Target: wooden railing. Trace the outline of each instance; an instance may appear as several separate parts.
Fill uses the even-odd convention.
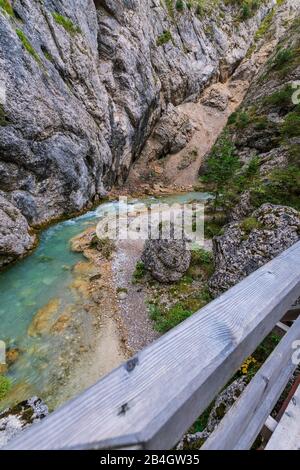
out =
[[[69,402],[38,424],[34,425],[9,444],[9,449],[106,449],[110,448],[151,449],[168,449],[175,445],[186,431],[209,405],[245,360],[272,330],[300,295],[300,241],[241,282],[145,349],[76,398]],[[260,430],[295,366],[291,362],[293,339],[300,339],[300,321],[298,320],[284,338],[273,355],[278,359],[275,365],[273,360],[267,362],[251,383],[255,393],[243,395],[245,409],[241,406],[237,429],[228,413],[226,433],[230,443],[222,442],[222,447],[248,448]],[[219,447],[220,437],[212,437],[206,444],[207,448]],[[260,407],[263,401],[268,403],[267,407]],[[254,425],[251,418],[254,414],[256,418]],[[231,442],[230,436],[236,436]]]

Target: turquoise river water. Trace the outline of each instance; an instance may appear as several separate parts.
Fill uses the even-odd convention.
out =
[[[12,389],[7,401],[0,403],[0,408],[17,400],[24,399],[34,394],[51,401],[51,397],[59,385],[59,379],[63,382],[63,378],[56,374],[59,369],[58,364],[63,353],[65,363],[68,353],[72,354],[72,340],[68,336],[48,334],[42,335],[33,335],[28,332],[33,319],[38,311],[55,298],[59,304],[60,313],[72,306],[74,315],[82,316],[81,307],[82,300],[78,297],[78,292],[71,287],[74,280],[74,266],[83,259],[83,255],[70,251],[70,240],[90,226],[95,226],[99,213],[99,208],[73,219],[61,222],[47,229],[40,234],[40,242],[38,248],[28,257],[22,260],[0,273],[0,340],[4,341],[8,350],[16,348],[19,352],[18,359],[8,368],[7,375],[12,383]],[[171,203],[177,202],[186,203],[193,200],[204,201],[210,197],[207,193],[193,193],[141,200],[131,200],[130,204],[143,202],[148,204],[160,202]],[[108,202],[100,206],[100,210],[108,211],[113,210],[117,202]],[[82,328],[83,322],[78,320],[78,329]],[[53,408],[58,404],[54,402]]]

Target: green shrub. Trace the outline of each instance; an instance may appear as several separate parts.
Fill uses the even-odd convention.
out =
[[[161,333],[165,333],[176,326],[188,318],[192,315],[191,311],[184,308],[180,302],[165,312],[162,311],[158,306],[154,304],[150,304],[150,315],[151,319],[155,322],[155,329]]]
[[[238,116],[238,112],[234,111],[236,112],[234,112],[229,116],[227,124],[230,125],[231,125],[235,124]]]
[[[52,15],[56,23],[62,26],[66,31],[72,35],[74,35],[82,32],[79,26],[75,25],[74,24],[71,19],[60,14],[56,12],[53,12]]]
[[[296,112],[290,112],[285,118],[285,120],[281,127],[281,131],[282,137],[286,137],[290,138],[295,137],[299,137],[300,135],[300,114]]]
[[[177,0],[176,3],[176,10],[180,12],[182,12],[183,11],[185,6],[183,0]]]
[[[241,229],[247,234],[250,234],[252,231],[253,230],[262,228],[260,223],[256,218],[252,217],[247,217],[249,218],[245,218],[240,224]]]
[[[273,64],[273,68],[276,70],[279,70],[283,68],[287,64],[292,62],[294,58],[294,51],[291,49],[283,49],[279,51],[275,57]]]
[[[135,272],[134,270],[133,277],[133,282],[137,282],[141,280],[145,275],[146,272],[144,263],[142,261],[138,261],[136,265]]]
[[[166,30],[157,38],[156,44],[157,46],[161,46],[168,43],[169,42],[173,40],[172,36],[170,31]]]
[[[0,375],[0,401],[4,399],[8,393],[11,388],[11,382],[7,377]]]
[[[235,125],[237,129],[242,129],[246,128],[251,121],[249,114],[245,111],[238,111],[231,114],[228,120],[228,125]]]
[[[243,3],[242,8],[241,16],[242,20],[245,20],[251,17],[251,11],[250,7],[248,3]]]
[[[233,177],[236,171],[240,167],[240,163],[236,153],[236,149],[232,141],[227,132],[224,132],[218,140],[207,160],[207,168],[203,177],[203,181],[211,185],[211,188],[214,194],[214,209],[216,210],[221,201],[221,196],[224,192],[225,188]]]
[[[271,95],[265,98],[263,102],[264,104],[274,106],[279,108],[283,110],[285,110],[289,109],[292,105],[292,95],[294,91],[290,84],[285,86],[285,87],[280,90],[275,92]]]
[[[0,0],[0,8],[5,11],[8,15],[13,16],[14,16],[14,12],[10,2],[9,0]]]
[[[41,60],[39,55],[31,44],[23,31],[19,29],[17,29],[16,32],[19,38],[27,52],[35,59],[38,64],[41,64]]]
[[[273,18],[275,13],[275,9],[273,8],[270,13],[268,13],[262,22],[254,36],[254,41],[257,42],[263,37],[265,36],[265,35],[269,30],[272,24]]]
[[[260,183],[253,186],[250,191],[251,195],[251,202],[255,207],[259,207],[265,203],[269,203],[294,207],[296,210],[300,210],[300,172],[299,161],[297,165],[291,165],[284,169],[276,169],[270,174],[267,181],[260,182]]]
[[[250,122],[250,118],[248,114],[249,113],[242,111],[244,112],[239,113],[238,116],[236,123],[237,128],[242,129],[246,128]]]
[[[223,234],[223,228],[224,224],[221,220],[221,222],[217,221],[208,221],[210,222],[205,222],[204,229],[204,234],[206,239],[211,239],[215,237],[215,236],[219,236]]]
[[[259,171],[260,163],[260,158],[256,156],[252,158],[244,171],[244,175],[249,182],[249,179],[254,177],[254,176],[258,175]],[[241,184],[244,184],[244,180],[243,183]]]

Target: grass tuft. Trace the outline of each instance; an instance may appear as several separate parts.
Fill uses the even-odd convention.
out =
[[[38,64],[41,64],[41,60],[40,57],[28,39],[23,31],[19,29],[17,29],[16,32],[23,45],[23,46],[30,55],[35,59]]]
[[[78,34],[81,33],[81,30],[79,26],[78,25],[74,25],[73,21],[69,18],[62,15],[56,12],[53,12],[52,15],[56,23],[62,26],[66,31],[72,35]]]

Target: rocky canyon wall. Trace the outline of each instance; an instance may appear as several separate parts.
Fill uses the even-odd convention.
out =
[[[133,161],[138,158],[142,148],[154,125],[170,103],[177,105],[188,99],[195,99],[207,83],[214,79],[225,80],[244,57],[261,22],[275,4],[275,0],[262,1],[247,18],[241,17],[239,2],[208,1],[203,11],[197,2],[189,2],[191,8],[176,9],[175,2],[154,0],[3,0],[0,6],[0,267],[20,257],[33,247],[36,239],[32,229],[55,218],[74,213],[97,201],[114,183],[122,184]]]

